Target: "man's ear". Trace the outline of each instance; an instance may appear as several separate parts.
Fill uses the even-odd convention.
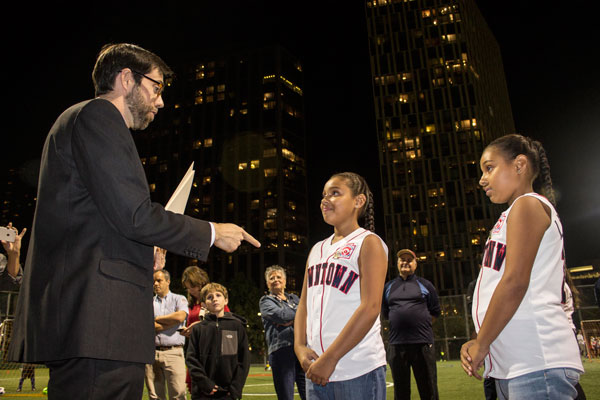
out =
[[[127,94],[134,85],[135,87],[135,79],[132,71],[128,68],[123,68],[120,73],[116,76],[115,80],[115,84],[113,89],[117,89],[117,88],[122,90]]]

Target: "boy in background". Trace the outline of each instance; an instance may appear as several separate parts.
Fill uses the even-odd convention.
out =
[[[217,283],[209,283],[202,288],[200,295],[201,300],[209,313],[205,316],[204,320],[193,327],[189,340],[186,356],[186,363],[190,372],[192,384],[192,400],[215,399],[240,399],[242,395],[242,390],[249,372],[250,358],[247,335],[245,330],[246,320],[241,317],[224,310],[228,302],[228,293],[225,287]]]

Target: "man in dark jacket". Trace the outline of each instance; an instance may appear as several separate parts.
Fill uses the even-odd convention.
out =
[[[143,393],[144,366],[155,359],[152,298],[153,245],[186,257],[206,260],[212,244],[226,251],[234,251],[244,239],[259,247],[257,241],[236,225],[211,223],[167,211],[164,207],[151,201],[149,186],[130,130],[145,129],[163,105],[162,92],[171,70],[158,56],[138,46],[122,43],[104,46],[98,57],[92,75],[97,97],[72,106],[60,115],[47,136],[42,155],[36,207],[22,286],[19,295],[13,334],[8,356],[8,360],[29,363],[45,363],[49,368],[48,399],[115,400],[140,399]]]
[[[385,285],[382,303],[382,317],[390,320],[390,332],[387,356],[394,382],[394,400],[410,399],[410,371],[412,367],[421,400],[433,400],[438,399],[436,362],[432,324],[435,319],[440,315],[440,308],[437,293],[433,285],[426,279],[413,275],[417,267],[417,262],[415,253],[409,249],[404,249],[397,252],[399,276]]]
[[[206,315],[203,321],[195,325],[190,336],[186,356],[186,363],[190,372],[192,384],[192,400],[200,400],[220,398],[233,400],[242,398],[242,390],[249,372],[250,360],[246,330],[246,319],[223,310],[228,302],[228,294],[226,288],[217,283],[210,283],[203,287],[200,296],[210,314]]]

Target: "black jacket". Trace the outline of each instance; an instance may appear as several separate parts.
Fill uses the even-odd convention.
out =
[[[118,109],[106,99],[96,99],[80,103],[70,108],[59,117],[47,137],[42,156],[36,208],[19,298],[8,360],[35,363],[81,357],[143,363],[152,363],[154,359],[153,266],[153,245],[158,246],[176,254],[206,260],[210,248],[211,230],[209,223],[165,210],[163,206],[152,202],[146,176],[131,133]]]
[[[213,314],[208,314],[201,323],[195,325],[190,336],[186,356],[186,363],[190,373],[192,384],[192,399],[205,399],[216,385],[226,390],[222,394],[218,393],[208,398],[224,398],[239,399],[249,371],[250,361],[250,356],[246,331],[246,319],[231,313],[227,312],[220,319]]]

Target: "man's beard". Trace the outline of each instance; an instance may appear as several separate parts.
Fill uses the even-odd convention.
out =
[[[136,86],[130,93],[125,96],[125,101],[133,118],[133,122],[130,129],[135,130],[142,130],[146,128],[153,119],[153,106],[146,103],[142,95],[141,95],[139,86]]]

